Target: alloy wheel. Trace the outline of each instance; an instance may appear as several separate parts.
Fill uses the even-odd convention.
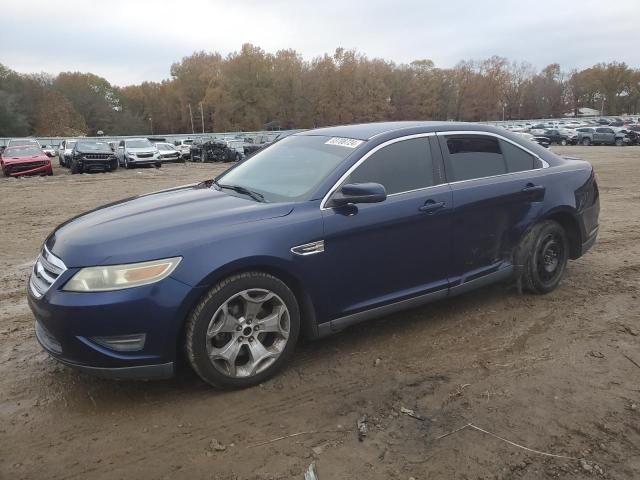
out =
[[[291,325],[289,312],[283,300],[272,291],[264,289],[248,289],[237,293],[228,298],[216,311],[209,322],[206,334],[206,346],[209,359],[214,368],[226,376],[234,378],[244,378],[253,376],[263,371],[275,362],[284,350],[288,342]]]

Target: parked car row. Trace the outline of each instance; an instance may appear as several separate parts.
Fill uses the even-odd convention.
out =
[[[565,145],[613,145],[617,146],[636,145],[640,142],[640,124],[630,119],[626,120],[624,124],[621,119],[608,120],[604,119],[584,121],[550,121],[545,123],[533,124],[528,123],[502,126],[503,128],[522,135],[532,135],[530,139],[546,147],[552,144]]]

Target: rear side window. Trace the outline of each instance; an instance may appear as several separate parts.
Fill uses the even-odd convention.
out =
[[[429,141],[427,137],[421,137],[397,142],[378,150],[363,162],[348,178],[344,183],[360,183],[373,182],[382,184],[388,194],[400,193],[434,185],[432,160],[429,147]]]
[[[498,139],[493,137],[476,135],[471,136],[463,135],[446,136],[446,143],[449,155],[447,175],[450,181],[459,181],[498,175],[507,173],[506,164],[502,155]]]
[[[510,142],[493,137],[477,135],[454,135],[446,137],[448,151],[447,174],[449,181],[459,181],[493,176],[522,171],[530,170],[540,167],[539,163],[534,156]]]
[[[500,144],[503,156],[506,162],[507,170],[509,173],[529,170],[537,168],[537,162],[535,157],[522,149],[506,141],[500,140]]]

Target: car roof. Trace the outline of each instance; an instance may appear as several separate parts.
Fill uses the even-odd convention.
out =
[[[434,121],[398,121],[396,122],[388,122],[366,123],[318,128],[294,134],[300,136],[320,136],[349,138],[361,140],[369,140],[377,136],[394,133],[398,136],[405,134],[444,131],[467,130],[472,131],[501,133],[505,130],[487,125],[472,123],[456,122]]]

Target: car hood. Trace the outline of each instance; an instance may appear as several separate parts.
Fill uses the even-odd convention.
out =
[[[251,222],[257,222],[287,215],[294,209],[291,204],[259,203],[247,198],[231,195],[212,188],[210,181],[195,185],[190,185],[139,196],[104,206],[74,218],[59,226],[46,241],[49,250],[64,261],[67,267],[128,263],[177,256],[197,245],[208,244],[229,233],[234,225]]]
[[[136,148],[127,147],[126,150],[130,153],[155,153],[156,150],[153,147]]]
[[[48,157],[44,153],[39,155],[30,156],[24,157],[3,157],[3,162],[8,165],[11,164],[27,163],[37,161],[50,161]]]

